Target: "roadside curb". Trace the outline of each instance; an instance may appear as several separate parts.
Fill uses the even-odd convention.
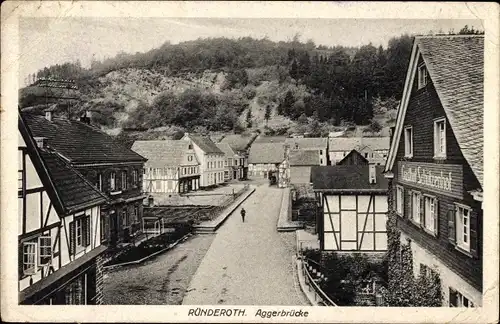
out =
[[[121,267],[129,265],[136,265],[146,261],[151,258],[157,255],[165,252],[173,248],[180,243],[186,240],[191,236],[193,235],[192,233],[188,233],[173,243],[172,243],[165,248],[161,250],[147,256],[139,260],[121,263],[113,265],[103,267],[104,270],[112,270]]]
[[[298,279],[300,287],[300,288],[307,299],[312,306],[319,306],[318,304],[314,299],[314,295],[309,290],[306,286],[305,279],[302,272],[302,260],[298,258],[296,258],[296,263]]]
[[[212,225],[204,225],[202,224],[193,226],[193,230],[195,234],[213,234],[226,220],[243,202],[255,192],[256,188],[251,188],[251,190],[244,194],[243,198],[227,209],[223,211],[216,222],[211,221],[206,223]]]
[[[304,227],[302,223],[293,221],[288,221],[288,217],[291,211],[290,196],[290,188],[285,188],[283,194],[281,203],[280,212],[277,225],[277,232],[288,232],[295,231]]]

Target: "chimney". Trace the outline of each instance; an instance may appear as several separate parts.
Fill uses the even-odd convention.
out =
[[[49,121],[52,121],[52,112],[47,110],[46,112],[45,110],[45,119]]]
[[[34,137],[34,139],[38,148],[43,149],[47,148],[47,138],[45,137]]]
[[[371,184],[375,184],[376,182],[376,174],[375,163],[369,163],[369,183]]]

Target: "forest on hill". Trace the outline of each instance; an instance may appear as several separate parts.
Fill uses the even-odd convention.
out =
[[[333,47],[317,46],[312,41],[300,42],[298,34],[293,40],[286,42],[274,42],[267,39],[255,39],[248,37],[237,39],[219,38],[201,39],[174,44],[166,43],[160,47],[144,53],[127,54],[123,53],[103,61],[93,61],[88,69],[83,68],[79,62],[56,65],[44,68],[28,78],[34,83],[20,91],[20,106],[25,107],[47,102],[47,98],[36,93],[37,81],[44,78],[74,79],[78,86],[81,98],[76,105],[76,110],[90,109],[99,113],[94,115],[97,122],[106,127],[151,128],[173,126],[188,130],[201,128],[207,131],[241,131],[246,128],[256,128],[253,118],[257,110],[261,110],[266,124],[275,117],[282,117],[300,124],[317,125],[321,123],[336,125],[351,123],[361,125],[371,124],[374,114],[374,103],[391,103],[387,109],[395,109],[402,92],[413,41],[413,37],[408,35],[393,37],[385,47],[369,44],[355,48],[338,46]]]

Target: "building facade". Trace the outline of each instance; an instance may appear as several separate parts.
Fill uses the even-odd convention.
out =
[[[23,119],[19,116],[18,152],[19,156],[18,179],[18,199],[19,203],[18,216],[19,225],[18,234],[19,304],[40,304],[73,305],[102,304],[103,292],[102,254],[106,249],[100,239],[100,208],[109,200],[59,155],[48,147],[45,138],[33,138]]]
[[[354,149],[370,162],[379,165],[384,165],[388,154],[390,143],[390,137],[336,137],[334,138],[329,138],[328,151],[329,149],[329,160],[331,165],[335,165],[350,153]]]
[[[200,178],[199,185],[201,187],[206,187],[215,186],[224,183],[224,173],[225,169],[224,167],[225,155],[209,137],[202,136],[193,134],[185,133],[181,140],[188,141],[193,145],[193,149],[196,155],[199,165]]]
[[[391,182],[389,217],[393,218],[396,230],[400,235],[400,241],[393,244],[410,244],[414,275],[427,271],[433,271],[439,275],[443,295],[442,306],[482,306],[482,212],[483,144],[482,132],[483,124],[483,36],[472,35],[417,37],[414,43],[401,105],[385,171]]]
[[[324,166],[329,165],[328,144],[328,138],[287,138],[284,143],[288,145],[292,151],[302,150],[311,151],[315,151],[317,155],[318,159],[318,165]]]
[[[387,233],[386,226],[388,205],[387,198],[388,181],[383,176],[383,167],[372,165],[343,165],[316,167],[312,167],[311,179],[318,204],[317,223],[321,250],[327,251],[350,252],[359,252],[375,254],[381,257],[387,250]]]
[[[194,150],[193,144],[189,141],[173,140],[163,140],[159,141],[135,141],[131,149],[149,160],[145,164],[143,179],[143,193],[151,193],[180,194],[198,190],[200,186],[200,166]]]
[[[142,227],[142,217],[143,211],[142,202],[145,197],[142,193],[142,180],[144,169],[145,158],[118,143],[108,135],[89,124],[88,118],[83,121],[70,120],[63,118],[54,118],[48,113],[45,117],[27,113],[22,113],[27,125],[34,137],[42,137],[47,140],[47,144],[68,162],[92,184],[109,198],[108,203],[102,207],[100,212],[102,230],[100,233],[102,242],[112,245],[128,241],[131,236],[139,234]]]
[[[248,170],[249,176],[260,178],[268,178],[271,173],[277,173],[280,165],[285,158],[285,147],[284,143],[256,143],[254,142],[250,148],[248,160]]]
[[[224,180],[229,181],[234,179],[241,180],[245,178],[245,157],[241,154],[234,151],[229,144],[225,143],[216,143],[217,147],[225,154],[224,169],[225,167],[224,176]]]

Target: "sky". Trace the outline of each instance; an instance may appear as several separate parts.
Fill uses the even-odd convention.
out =
[[[20,18],[19,33],[20,69],[19,80],[22,85],[26,76],[46,66],[79,60],[84,67],[88,67],[93,56],[99,60],[114,56],[120,52],[130,53],[143,52],[160,46],[167,41],[175,44],[184,41],[212,37],[224,37],[233,38],[246,37],[261,38],[266,37],[274,41],[288,41],[299,33],[301,41],[313,40],[316,45],[326,45],[359,46],[371,43],[375,46],[386,47],[389,39],[405,33],[412,34],[425,34],[442,31],[446,33],[452,29],[457,31],[465,25],[473,26],[477,29],[483,29],[481,20],[462,20],[386,19],[360,19],[258,18],[110,18]]]

